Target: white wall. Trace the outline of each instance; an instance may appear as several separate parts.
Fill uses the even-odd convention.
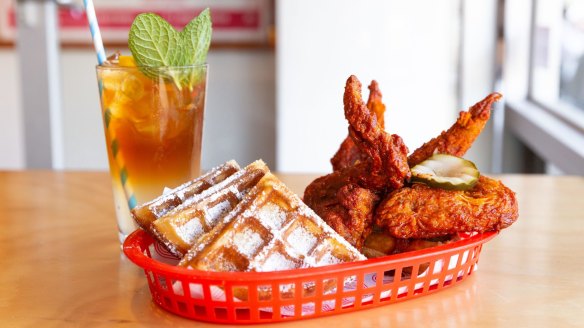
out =
[[[502,92],[505,100],[507,96],[504,90],[493,90],[495,61],[496,19],[496,1],[465,1],[464,8],[464,26],[462,88],[462,100],[463,106],[468,107],[482,99],[488,94],[494,91]],[[492,122],[495,115],[502,115],[502,113],[492,113],[491,119],[481,134],[467,153],[465,157],[473,161],[481,171],[485,173],[491,171],[492,143]],[[502,110],[502,106],[495,105],[496,110]]]
[[[279,170],[290,172],[316,171],[327,172],[331,170],[329,160],[347,134],[347,123],[344,118],[342,98],[345,81],[349,75],[355,74],[363,83],[364,99],[368,94],[367,86],[373,78],[378,81],[387,107],[386,118],[386,131],[401,135],[411,152],[452,125],[460,110],[466,109],[492,92],[495,19],[495,1],[431,0],[400,1],[394,0],[369,0],[356,2],[351,0],[289,1],[277,1],[277,109],[277,161]],[[486,173],[490,168],[490,132],[488,127],[466,157],[474,161]],[[463,67],[461,72],[457,66],[461,27],[464,31]],[[462,84],[460,95],[457,86],[459,71]],[[462,7],[465,18],[462,22],[459,14]]]
[[[208,92],[205,119],[202,164],[203,169],[209,169],[229,159],[235,159],[243,165],[262,157],[271,167],[275,167],[275,143],[274,54],[270,49],[211,50],[208,57],[210,67]],[[64,169],[107,169],[107,159],[100,112],[95,70],[96,57],[92,50],[61,50],[62,114],[64,163]],[[3,118],[0,122],[0,169],[22,169],[25,165],[23,148],[22,125],[20,98],[20,80],[15,49],[0,50],[0,88],[2,92],[0,103]]]
[[[203,168],[210,168],[229,159],[236,159],[242,166],[260,158],[264,160],[270,168],[275,169],[275,142],[276,138],[275,125],[275,59],[273,50],[239,50],[235,54],[230,50],[212,51],[208,58],[210,66],[207,103],[203,144]]]
[[[386,119],[386,130],[401,135],[411,151],[450,126],[456,116],[456,91],[458,35],[458,0],[439,1],[426,0],[408,1],[360,1],[358,6],[351,0],[277,1],[277,81],[278,85],[277,150],[278,169],[289,172],[314,171],[325,172],[331,170],[329,160],[347,134],[347,123],[344,118],[342,100],[345,80],[354,73],[364,85],[364,98],[368,95],[367,86],[373,78],[378,81],[387,106]]]
[[[19,65],[17,57],[14,51],[0,48],[0,147],[0,169],[15,169],[23,167],[24,162],[23,136],[20,94],[20,88],[19,77],[17,73]]]

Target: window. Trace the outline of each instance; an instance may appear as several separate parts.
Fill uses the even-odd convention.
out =
[[[512,21],[513,15],[521,15],[515,3],[521,2],[532,9],[531,21],[526,20],[527,26],[511,23],[505,27],[507,34],[506,39],[508,51],[506,68],[514,74],[521,74],[519,70],[510,66],[524,60],[527,64],[525,78],[507,74],[507,85],[516,91],[525,85],[525,94],[508,102],[506,117],[508,130],[547,164],[548,172],[556,172],[570,174],[584,174],[584,0],[536,0],[525,1],[517,0],[507,2],[506,22]],[[523,36],[528,40],[524,53],[516,43],[521,35],[520,31],[528,32]],[[527,12],[524,5],[522,15]]]
[[[535,8],[534,41],[532,68],[531,94],[532,98],[566,121],[584,130],[584,0],[548,1],[537,1]]]

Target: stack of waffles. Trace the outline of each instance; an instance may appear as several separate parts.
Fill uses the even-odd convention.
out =
[[[151,234],[182,261],[178,265],[189,268],[210,271],[272,271],[319,266],[367,259],[333,230],[276,177],[270,173],[265,163],[259,160],[242,169],[233,161],[227,162],[195,180],[178,187],[166,194],[133,210],[132,214],[140,226]]]

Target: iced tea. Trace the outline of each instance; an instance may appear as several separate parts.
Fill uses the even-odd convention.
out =
[[[136,228],[129,212],[130,207],[151,200],[163,192],[164,187],[172,188],[199,175],[202,133],[206,88],[207,66],[166,67],[143,70],[136,67],[121,66],[123,60],[110,62],[97,68],[105,133],[119,229],[121,241]],[[186,76],[190,78],[191,83],[186,84],[176,83]]]

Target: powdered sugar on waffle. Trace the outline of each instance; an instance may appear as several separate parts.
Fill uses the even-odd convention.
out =
[[[243,191],[238,190],[233,184],[237,184],[237,181],[241,180],[241,178],[249,173],[249,171],[245,169],[242,169],[223,181],[207,189],[200,194],[185,200],[183,204],[176,208],[175,211],[180,211],[185,208],[192,206],[193,204],[201,202],[204,199],[208,198],[210,202],[212,202],[219,198],[223,197],[224,194],[231,193],[237,196],[240,200],[243,196]],[[260,165],[258,162],[255,162],[249,165],[255,167],[255,164]],[[265,165],[262,161],[261,165]]]
[[[264,227],[267,227],[272,230],[281,229],[282,225],[285,221],[287,215],[276,205],[270,203],[261,208],[256,215],[259,220]]]
[[[213,193],[209,197],[208,201],[205,201],[205,204],[215,204],[211,206],[201,206],[204,208],[206,213],[205,218],[206,224],[211,227],[215,226],[220,218],[224,217],[227,213],[233,209],[233,205],[230,201],[230,196],[235,197],[239,202],[244,195],[244,191],[248,190],[247,188],[243,191],[238,190],[237,186],[231,184],[227,189],[223,191],[217,190],[211,190]]]
[[[260,160],[235,173],[219,183],[188,199],[180,205],[157,220],[152,225],[153,234],[161,241],[176,255],[182,257],[202,234],[211,229],[225,216],[231,211],[244,196],[268,170],[264,162]]]
[[[300,254],[307,254],[315,246],[318,241],[316,237],[302,227],[299,227],[291,232],[287,239],[288,244],[292,245]]]
[[[194,243],[196,238],[204,233],[204,229],[199,220],[189,220],[186,224],[182,225],[175,225],[175,233],[184,240],[188,243]]]
[[[205,174],[194,180],[186,182],[173,189],[165,188],[163,194],[150,202],[143,205],[148,207],[156,217],[160,217],[174,208],[165,206],[164,205],[176,199],[178,199],[181,204],[195,195],[191,193],[197,193],[202,191],[201,189],[206,185],[211,186],[223,180],[225,174],[229,172],[241,170],[239,166],[234,160],[230,160],[222,165],[212,169]]]
[[[318,246],[324,251],[324,254],[318,259],[319,260],[312,265],[315,266],[322,266],[331,265],[335,264],[342,263],[342,260],[335,256],[329,251],[323,249],[327,246],[323,244]]]
[[[238,245],[238,251],[244,255],[249,258],[255,254],[257,250],[263,243],[262,237],[257,233],[251,229],[244,229],[243,231],[235,234],[233,241],[235,245]]]
[[[224,216],[230,209],[231,211],[231,205],[229,201],[230,200],[225,200],[221,202],[212,207],[205,209],[206,213],[205,217],[206,223],[210,226],[214,226],[216,222],[217,219]]]
[[[293,269],[297,267],[297,263],[284,256],[283,254],[273,252],[263,262],[261,267],[259,267],[257,271],[275,271],[282,270]]]
[[[199,239],[181,262],[182,265],[200,269],[222,271],[229,270],[234,265],[238,266],[238,271],[273,271],[330,264],[367,259],[333,230],[278,179],[268,172],[236,208],[223,218],[222,223],[212,231]],[[235,249],[240,255],[225,254],[222,262],[202,260],[209,256],[215,257]]]

